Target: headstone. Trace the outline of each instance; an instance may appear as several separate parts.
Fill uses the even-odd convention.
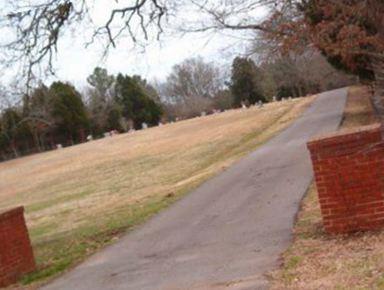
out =
[[[206,116],[206,112],[204,111],[202,112],[201,113],[202,118],[203,117]]]
[[[142,129],[147,129],[148,127],[147,123],[143,122],[142,125]]]
[[[160,122],[158,124],[159,127],[163,126],[163,124],[164,123]]]
[[[93,136],[92,135],[88,135],[87,138],[86,138],[88,142],[89,142],[93,140]]]
[[[241,103],[242,109],[247,109],[247,108],[244,102]]]
[[[261,108],[263,107],[263,101],[259,100],[258,103],[258,107]]]
[[[103,134],[105,138],[108,137],[112,136],[110,134],[110,132],[106,132]]]
[[[62,144],[57,144],[56,147],[56,149],[62,149],[63,148]]]
[[[276,102],[277,101],[277,97],[275,96],[273,96],[273,102]]]

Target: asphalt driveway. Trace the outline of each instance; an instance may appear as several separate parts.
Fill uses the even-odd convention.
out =
[[[305,144],[313,136],[320,133],[335,131],[340,124],[348,90],[341,89],[321,94],[300,118],[286,130],[221,174],[207,182],[181,200],[111,246],[100,252],[44,288],[49,289],[93,290],[122,289],[142,290],[163,289],[262,289],[269,287],[264,274],[278,265],[278,257],[290,243],[293,223],[299,204],[309,185],[313,176],[309,155]]]

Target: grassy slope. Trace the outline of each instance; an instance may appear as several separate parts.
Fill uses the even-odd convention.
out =
[[[316,189],[313,184],[304,200],[294,230],[295,239],[292,245],[283,256],[283,265],[281,269],[272,274],[272,289],[376,289],[384,289],[384,232],[357,234],[346,236],[330,237],[323,232],[321,218]],[[371,124],[375,122],[371,106],[366,88],[355,87],[350,90],[343,123],[340,129],[349,129],[357,126]]]
[[[261,109],[235,110],[216,115],[189,120],[164,126],[96,141],[90,143],[10,161],[0,164],[0,210],[21,204],[26,206],[26,217],[39,269],[36,273],[26,276],[22,282],[28,283],[54,276],[83,259],[105,245],[114,241],[123,233],[134,226],[141,223],[238,159],[251,151],[290,124],[314,98],[307,98],[299,100],[270,104]]]

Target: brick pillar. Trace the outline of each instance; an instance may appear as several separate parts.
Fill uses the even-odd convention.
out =
[[[330,135],[311,141],[307,144],[311,154],[325,231],[334,234],[377,229],[384,226],[384,144],[381,140],[379,124],[360,128],[354,131]]]
[[[24,217],[24,207],[19,207],[6,212],[0,213],[0,287],[5,287],[16,282],[24,274],[34,271],[36,267],[28,233]]]

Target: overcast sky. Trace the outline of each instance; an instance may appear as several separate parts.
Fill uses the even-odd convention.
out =
[[[187,13],[179,13],[176,17],[170,18],[169,23],[165,24],[166,29],[160,41],[153,41],[144,48],[138,47],[134,48],[132,41],[129,37],[122,38],[119,42],[117,48],[111,48],[107,59],[101,59],[102,46],[99,42],[85,48],[84,42],[89,41],[91,33],[83,26],[75,26],[60,39],[58,52],[55,63],[57,78],[74,83],[77,87],[83,87],[86,83],[86,78],[93,70],[95,66],[101,66],[107,68],[109,72],[115,74],[119,72],[131,75],[138,74],[150,80],[164,80],[169,73],[172,67],[187,58],[200,56],[209,61],[214,61],[223,66],[229,66],[235,56],[246,52],[247,47],[252,36],[251,32],[238,32],[228,31],[217,33],[191,33],[181,36],[176,29],[183,26],[185,21],[203,21],[198,13],[189,9]],[[88,3],[93,3],[91,9],[92,20],[97,25],[105,24],[113,7],[120,5],[127,5],[128,1],[122,1],[118,4],[109,0],[89,1]],[[240,17],[250,19],[261,17],[265,14],[265,10],[259,9],[248,12]],[[4,3],[10,0],[0,0],[0,3]]]
[[[171,70],[172,66],[181,62],[187,58],[201,56],[208,61],[214,61],[222,65],[230,65],[234,56],[245,52],[248,42],[243,40],[239,41],[237,36],[218,33],[189,34],[183,36],[163,36],[160,41],[155,41],[143,49],[139,47],[134,48],[130,39],[121,42],[117,48],[112,48],[105,60],[101,58],[101,50],[94,46],[85,48],[83,44],[84,39],[65,39],[60,47],[56,65],[57,69],[57,76],[61,79],[73,82],[78,85],[84,84],[86,78],[93,70],[94,66],[101,66],[107,68],[109,72],[115,74],[119,72],[125,73],[130,75],[134,74],[138,74],[150,80],[164,80]]]

